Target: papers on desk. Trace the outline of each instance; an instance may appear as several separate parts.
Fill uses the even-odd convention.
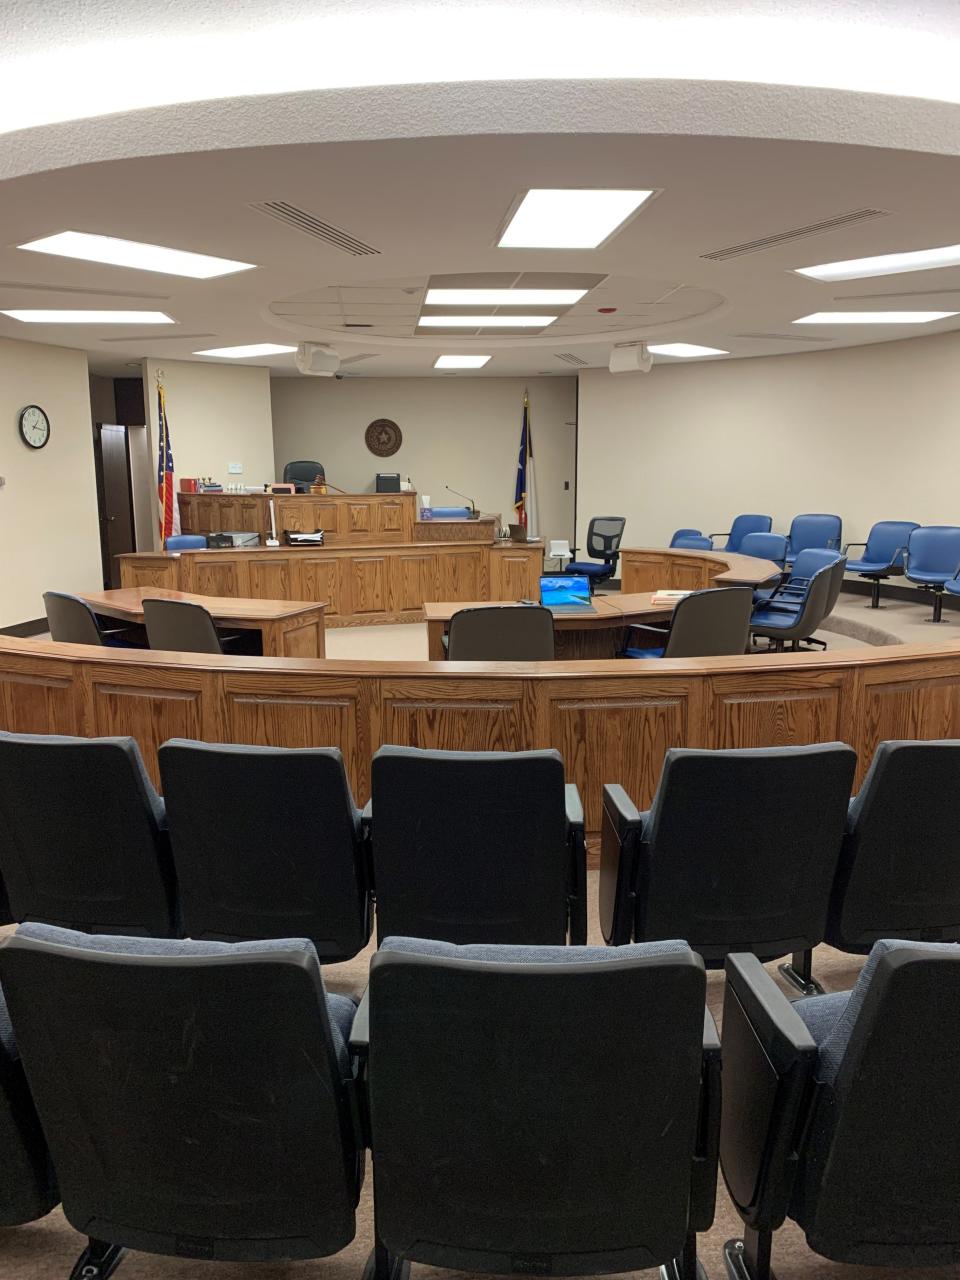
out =
[[[651,595],[651,602],[653,605],[664,604],[673,604],[692,593],[686,590],[658,590]]]
[[[290,531],[286,530],[283,535],[286,543],[293,546],[310,545],[315,545],[322,546],[324,543],[324,535],[323,531],[318,531],[311,533]]]

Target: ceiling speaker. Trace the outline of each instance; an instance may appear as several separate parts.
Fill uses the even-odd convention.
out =
[[[311,376],[330,377],[334,376],[338,373],[340,366],[340,359],[338,355],[332,348],[319,344],[303,342],[299,344],[295,358],[296,366],[300,373]]]
[[[613,347],[610,354],[609,369],[611,373],[637,372],[648,373],[652,366],[652,358],[645,343],[633,344]]]

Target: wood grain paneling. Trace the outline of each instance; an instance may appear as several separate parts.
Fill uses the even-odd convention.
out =
[[[237,531],[256,532],[265,540],[270,530],[269,505],[272,495],[278,531],[324,531],[330,543],[337,544],[351,539],[372,542],[380,538],[389,541],[412,541],[417,502],[416,493],[345,495],[330,493],[324,496],[311,494],[285,495],[216,493],[212,494],[178,494],[182,532],[201,533]]]
[[[718,748],[794,745],[836,740],[843,737],[842,699],[848,674],[842,669],[835,672],[820,672],[813,677],[787,672],[770,678],[762,673],[748,677],[720,677],[710,681],[707,702],[708,745]]]
[[[59,733],[69,735],[83,733],[83,702],[80,684],[82,671],[77,664],[27,660],[4,662],[0,675],[0,728],[16,733]]]
[[[240,552],[234,553],[201,553],[180,557],[181,581],[177,584],[180,588],[197,594],[221,597],[249,598],[251,594],[248,569],[249,557]]]
[[[141,668],[103,665],[89,668],[89,736],[132,736],[137,740],[154,783],[159,784],[156,752],[163,742],[174,737],[208,739],[216,721],[217,703],[211,692],[217,680],[212,674],[173,667],[151,669],[148,664]]]
[[[382,614],[388,610],[387,560],[385,556],[376,554],[367,556],[355,555],[346,563],[349,576],[352,613],[357,614]]]
[[[348,531],[351,537],[358,535],[371,535],[375,530],[375,520],[370,505],[366,503],[351,502],[347,508],[348,522]]]
[[[542,571],[543,546],[512,546],[508,549],[491,548],[489,557],[490,599],[497,600],[539,599],[539,577]]]
[[[863,672],[859,737],[865,758],[871,756],[879,742],[894,739],[919,739],[960,738],[960,660],[952,657],[873,669]]]
[[[344,562],[341,558],[315,556],[305,552],[300,561],[300,595],[304,600],[327,601],[326,618],[342,616],[351,612],[349,592],[345,591],[343,570]]]
[[[287,600],[304,598],[299,593],[301,563],[294,558],[287,556],[274,557],[268,552],[261,557],[250,556],[247,560],[250,598],[269,600]]]
[[[460,750],[521,750],[530,744],[530,731],[524,705],[525,691],[521,681],[441,679],[385,679],[381,681],[378,744],[399,744],[431,749]]]
[[[149,556],[145,554],[141,557],[125,559],[121,565],[121,582],[123,586],[177,589],[180,577],[178,560],[159,556]]]
[[[479,548],[463,550],[446,550],[439,557],[439,590],[436,598],[442,600],[467,601],[483,599],[481,584],[483,553]]]
[[[401,540],[405,535],[404,520],[404,514],[407,504],[398,499],[382,501],[373,508],[373,513],[375,524],[375,532],[387,540]]]
[[[425,601],[438,598],[440,590],[439,569],[439,556],[425,551],[420,553],[407,552],[390,559],[391,588],[390,597],[390,607],[393,611],[418,610]]]

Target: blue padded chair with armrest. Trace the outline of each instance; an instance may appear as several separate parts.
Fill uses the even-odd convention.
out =
[[[921,527],[916,523],[908,521],[882,521],[873,525],[865,543],[847,543],[842,554],[847,555],[850,547],[864,547],[863,557],[856,559],[847,559],[846,572],[855,573],[872,583],[871,608],[879,608],[881,581],[891,576],[903,574],[905,553],[910,536],[914,530]]]
[[[755,534],[768,534],[772,527],[772,516],[749,513],[739,515],[734,518],[730,531],[726,533],[715,533],[710,535],[711,540],[715,538],[726,537],[726,542],[720,550],[742,553],[743,538]]]
[[[674,548],[685,539],[690,538],[702,538],[705,536],[700,529],[690,528],[680,528],[675,531],[668,546]]]
[[[948,583],[960,574],[960,526],[923,526],[912,530],[908,540],[905,561],[905,576],[906,580],[934,593],[934,606],[931,621],[940,623],[942,615],[943,595]]]
[[[656,1268],[673,1280],[706,1280],[697,1263],[697,1234],[708,1229],[714,1217],[720,1089],[716,1028],[706,1009],[704,963],[681,941],[618,947],[455,946],[412,937],[389,937],[371,962],[369,987],[354,1024],[350,1045],[360,1057],[369,1048],[367,1073],[377,1239],[369,1280],[395,1280],[407,1271],[400,1259],[462,1271],[522,1275],[588,1275]],[[491,1034],[503,1049],[491,1052]]]
[[[787,538],[781,534],[757,532],[746,534],[740,545],[739,554],[769,560],[778,566],[783,574],[787,552]],[[780,577],[771,577],[765,584],[754,590],[754,603],[769,599],[780,582]]]
[[[326,994],[316,951],[306,938],[230,943],[91,936],[31,923],[0,944],[0,972],[24,1066],[56,1169],[66,1218],[90,1240],[73,1276],[102,1280],[117,1266],[125,1249],[198,1260],[259,1262],[330,1256],[352,1242],[364,1164],[354,1073],[347,1046],[357,1008],[351,998]]]
[[[833,514],[809,513],[796,516],[791,523],[786,561],[787,565],[791,565],[801,551],[810,548],[820,548],[839,552],[842,539],[842,522],[840,517]]]
[[[164,547],[165,551],[177,551],[206,549],[208,545],[208,540],[205,534],[180,534],[168,536],[165,540]]]
[[[713,550],[713,545],[711,539],[705,535],[691,535],[679,536],[675,535],[671,542],[671,549],[708,550]]]
[[[592,560],[572,560],[563,571],[568,575],[584,575],[589,577],[591,592],[597,584],[615,575],[619,556],[619,549],[626,521],[624,516],[600,516],[591,518],[588,527],[586,551]]]
[[[960,1262],[960,1167],[955,1141],[960,1123],[960,1076],[957,1072],[957,1027],[960,1023],[960,946],[880,940],[874,946],[853,990],[803,999],[791,1004],[754,956],[732,955],[727,959],[722,1042],[723,1102],[721,1161],[726,1186],[745,1227],[742,1239],[728,1241],[723,1251],[730,1280],[770,1280],[774,1234],[787,1216],[801,1228],[812,1251],[835,1262],[890,1269],[890,1276]]]

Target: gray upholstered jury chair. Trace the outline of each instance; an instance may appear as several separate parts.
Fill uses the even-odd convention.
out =
[[[494,605],[486,607],[458,610],[449,621],[447,656],[451,661],[553,661],[555,652],[553,617],[549,609],[539,606]]]
[[[326,995],[314,947],[304,939],[231,944],[82,935],[47,926],[27,925],[0,944],[0,973],[29,1084],[57,1171],[66,1219],[90,1240],[73,1274],[79,1280],[104,1280],[126,1248],[195,1260],[259,1262],[328,1256],[348,1245],[355,1235],[355,1210],[363,1173],[356,1089],[347,1043],[356,1008],[348,997]]]
[[[16,1226],[42,1218],[59,1203],[60,1195],[48,1148],[27,1083],[4,997],[0,990],[0,1228]]]
[[[697,1280],[696,1234],[710,1228],[714,1214],[720,1082],[715,1024],[706,1009],[703,963],[680,941],[616,949],[506,946],[456,946],[413,938],[390,938],[372,960],[368,993],[354,1026],[352,1045],[361,1054],[369,1046],[367,1070],[377,1238],[371,1280],[390,1280],[400,1274],[399,1259],[468,1272],[553,1276],[626,1272],[660,1266],[671,1280]]]
[[[727,959],[722,1042],[723,1092],[720,1159],[727,1188],[745,1226],[743,1239],[727,1243],[724,1255],[730,1280],[770,1280],[774,1233],[788,1216],[803,1230],[809,1249],[833,1261],[882,1268],[901,1278],[912,1268],[960,1264],[960,1162],[956,1153],[960,1116],[957,1030],[960,1025],[960,946],[881,940],[875,944],[853,990],[789,1002],[753,955],[732,955]]]

